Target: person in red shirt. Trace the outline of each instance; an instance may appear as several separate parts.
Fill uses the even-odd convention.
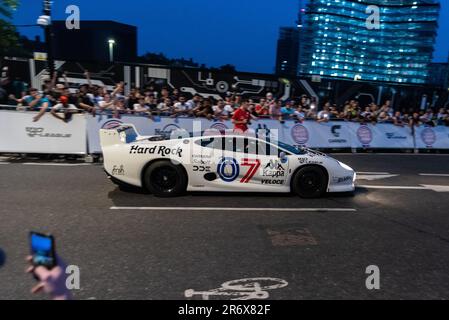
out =
[[[249,109],[249,105],[248,101],[244,101],[241,105],[239,109],[236,110],[232,118],[232,121],[234,125],[234,131],[238,132],[242,132],[244,133],[248,131],[248,126],[252,117],[248,109]]]
[[[255,110],[256,112],[259,117],[268,117],[269,115],[269,106],[266,101],[265,99],[261,99],[259,103],[258,105],[257,103]]]

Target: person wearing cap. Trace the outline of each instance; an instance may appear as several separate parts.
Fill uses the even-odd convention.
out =
[[[59,100],[60,103],[59,103],[52,108],[51,113],[54,117],[62,121],[68,123],[71,119],[73,114],[78,112],[78,110],[73,104],[69,104],[69,100],[67,96],[61,96]]]

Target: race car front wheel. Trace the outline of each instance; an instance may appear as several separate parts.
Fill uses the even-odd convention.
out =
[[[157,161],[159,162],[152,163],[146,170],[143,178],[146,189],[156,196],[161,197],[172,197],[181,195],[186,192],[187,184],[187,176],[182,166],[174,164],[170,161]]]
[[[295,175],[292,181],[292,191],[296,194],[303,198],[318,198],[322,196],[326,191],[327,187],[327,178],[326,174],[322,168],[314,166],[309,167],[305,167],[299,170]]]

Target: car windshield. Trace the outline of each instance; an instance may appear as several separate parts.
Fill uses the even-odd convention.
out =
[[[277,143],[278,147],[287,151],[292,154],[297,155],[301,155],[305,153],[303,150],[282,142],[278,141]]]

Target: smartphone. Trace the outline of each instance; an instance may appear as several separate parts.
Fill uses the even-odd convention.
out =
[[[32,262],[34,266],[43,266],[50,270],[54,268],[57,264],[55,250],[55,241],[53,235],[47,235],[34,232],[30,232],[30,245],[32,258]]]

